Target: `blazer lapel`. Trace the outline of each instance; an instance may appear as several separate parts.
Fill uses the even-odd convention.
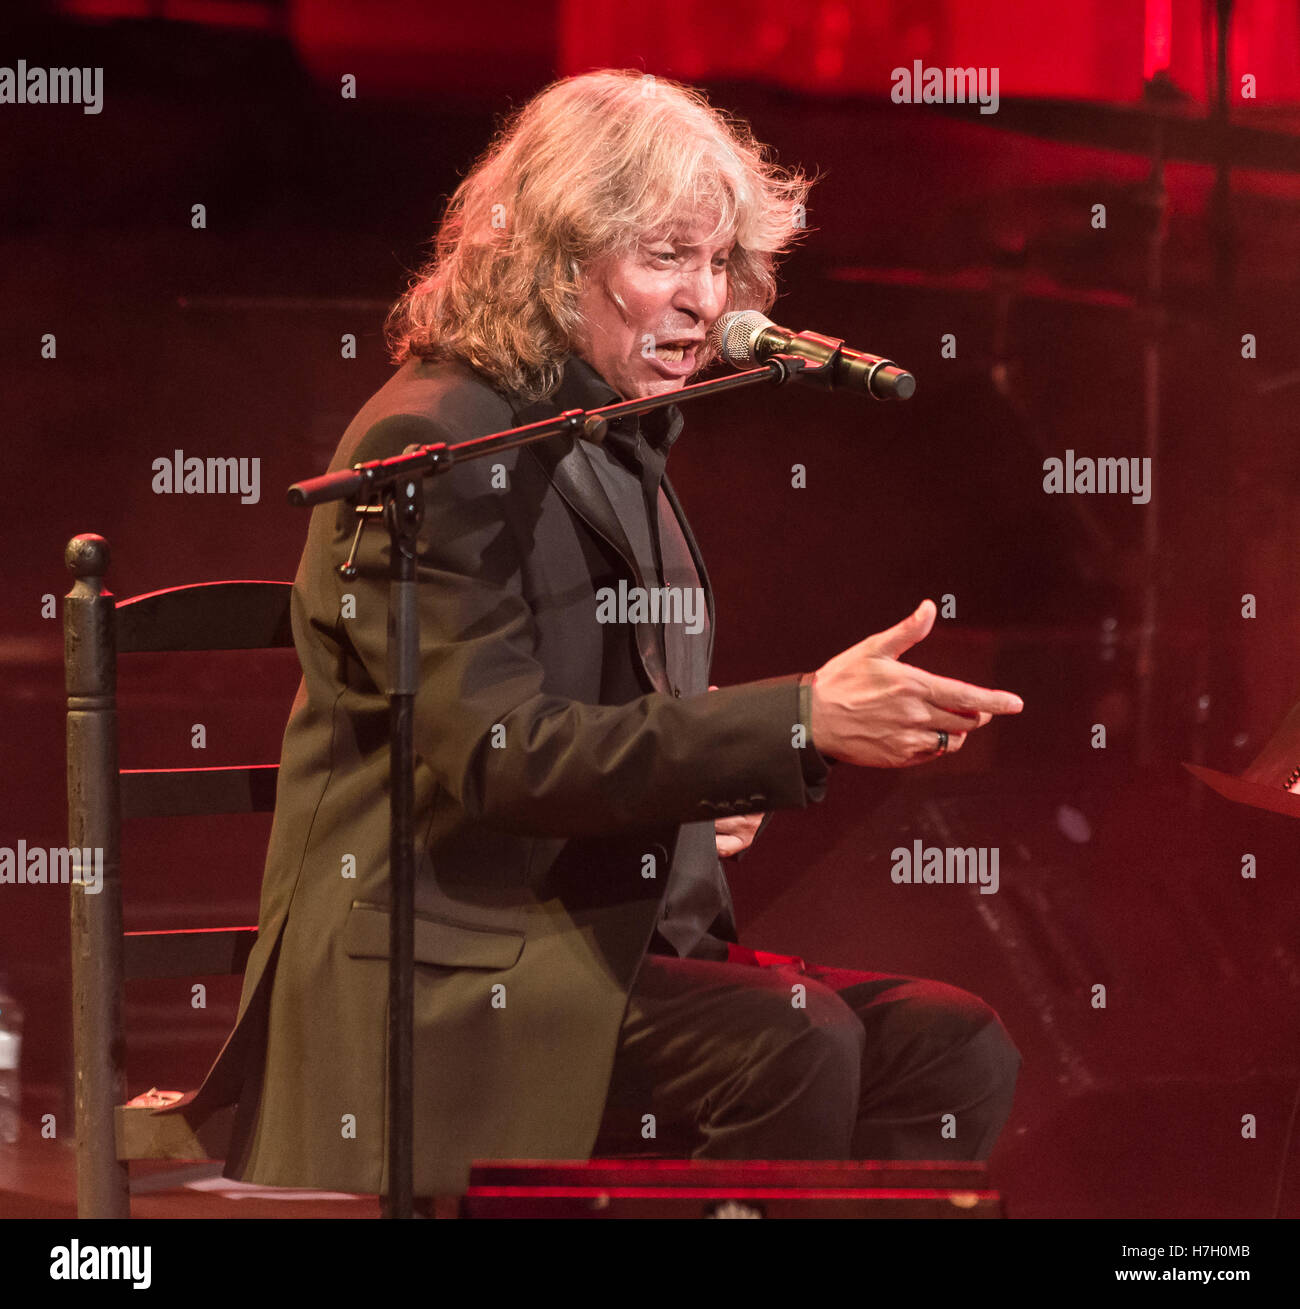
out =
[[[595,470],[583,439],[561,437],[533,442],[527,447],[571,510],[620,555],[638,587],[646,588],[645,580],[629,539]],[[561,386],[549,401],[514,408],[517,426],[554,416],[570,408],[591,408],[614,402],[618,397],[594,371],[573,357],[567,364]],[[672,692],[666,669],[666,650],[662,629],[650,623],[635,624],[636,643],[646,675],[657,691]],[[707,665],[711,669],[715,635],[715,608],[712,588],[696,541],[666,472],[662,481],[665,496],[678,521],[699,575],[710,623]]]
[[[599,481],[581,439],[562,438],[532,442],[527,448],[539,462],[548,478],[572,510],[617,551],[626,564],[637,586],[645,590],[646,584],[630,543],[612,504]],[[666,670],[666,655],[661,632],[656,625],[647,622],[635,624],[635,640],[646,674],[656,690],[672,693]],[[520,416],[521,425],[538,419]]]

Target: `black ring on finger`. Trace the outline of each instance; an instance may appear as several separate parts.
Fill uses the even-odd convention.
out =
[[[938,737],[938,753],[942,754],[947,751],[949,742],[949,735],[945,730],[935,729]]]

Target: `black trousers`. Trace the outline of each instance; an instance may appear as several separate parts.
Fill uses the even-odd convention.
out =
[[[647,955],[629,1000],[594,1158],[632,1152],[703,1159],[986,1160],[1010,1112],[1021,1057],[994,1010],[972,993],[932,980],[808,965],[799,959],[769,966]]]

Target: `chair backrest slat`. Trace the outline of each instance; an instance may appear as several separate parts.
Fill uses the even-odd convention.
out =
[[[160,770],[122,770],[119,775],[122,818],[161,817],[270,812],[274,810],[278,764]]]
[[[294,645],[288,609],[292,583],[236,580],[187,585],[146,593],[116,603],[117,653],[285,648]]]
[[[257,927],[205,929],[170,932],[124,933],[124,975],[126,979],[230,975],[242,973],[257,937]]]

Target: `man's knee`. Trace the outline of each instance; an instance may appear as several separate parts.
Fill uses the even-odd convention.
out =
[[[961,1065],[963,1084],[982,1087],[989,1092],[1014,1083],[1022,1063],[1021,1055],[994,1009],[981,998],[958,987],[926,979],[912,979],[889,994],[875,1030],[878,1037],[898,1059],[927,1068]]]
[[[979,997],[955,987],[944,986],[944,1006],[953,1016],[949,1020],[956,1028],[961,1048],[973,1070],[982,1072],[987,1081],[996,1082],[1015,1078],[1021,1066],[1022,1057],[996,1011]]]
[[[807,976],[783,973],[781,984],[749,993],[733,1015],[733,1033],[747,1033],[740,1044],[750,1068],[762,1068],[764,1077],[778,1080],[781,1069],[800,1079],[844,1084],[847,1089],[858,1085],[865,1044],[865,1032],[859,1018],[834,990]]]
[[[958,1050],[963,1070],[972,1087],[983,1088],[988,1099],[999,1099],[1010,1095],[1017,1081],[1022,1064],[1022,1056],[997,1014],[990,1009],[991,1018]]]

